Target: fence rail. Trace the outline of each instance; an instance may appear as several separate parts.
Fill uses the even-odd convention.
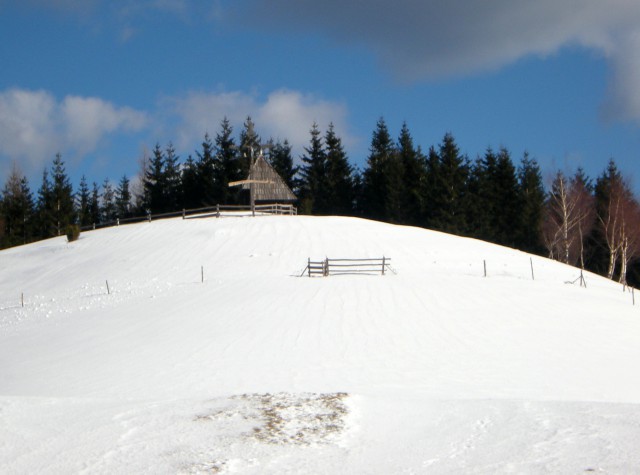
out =
[[[82,231],[91,230],[133,223],[178,217],[185,219],[202,218],[215,216],[220,217],[225,214],[230,215],[234,213],[244,212],[251,213],[254,217],[256,213],[263,215],[265,214],[282,215],[297,215],[297,208],[290,204],[272,203],[274,204],[263,204],[252,207],[249,205],[219,205],[190,209],[185,209],[178,211],[154,214],[150,213],[144,216],[131,217],[127,218],[118,218],[113,221],[83,226],[80,228]]]
[[[344,259],[326,258],[321,261],[312,261],[309,257],[307,266],[303,271],[300,276],[307,274],[309,277],[316,276],[322,276],[352,274],[379,274],[384,275],[390,267],[391,258],[383,256],[382,258]]]

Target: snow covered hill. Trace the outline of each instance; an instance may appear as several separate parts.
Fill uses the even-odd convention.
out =
[[[552,261],[486,243],[425,230],[351,218],[270,216],[163,220],[88,232],[72,244],[62,237],[0,252],[0,473],[248,473],[255,474],[344,473],[638,473],[640,469],[640,371],[640,303],[632,306],[632,295],[608,280],[586,273],[587,289],[578,285],[579,270]],[[309,259],[379,257],[391,257],[392,272],[383,275],[346,275],[314,278],[299,277]]]

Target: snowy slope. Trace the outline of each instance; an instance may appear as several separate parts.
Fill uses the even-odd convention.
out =
[[[290,217],[225,218],[163,220],[89,232],[72,244],[58,238],[0,252],[0,473],[487,473],[638,473],[640,469],[640,378],[640,306],[616,284],[587,273],[587,289],[571,283],[580,275],[575,268],[490,244],[419,229],[348,218]],[[323,278],[299,277],[309,257],[376,257],[389,256],[395,273],[384,275],[348,275]]]

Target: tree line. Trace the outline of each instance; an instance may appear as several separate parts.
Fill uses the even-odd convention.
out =
[[[262,151],[269,162],[298,197],[299,214],[352,215],[394,223],[413,225],[480,239],[543,255],[632,284],[640,282],[637,259],[640,254],[640,206],[629,185],[612,159],[594,183],[580,168],[571,177],[558,170],[548,191],[544,187],[540,167],[526,152],[516,165],[508,149],[489,149],[472,160],[462,154],[452,134],[446,133],[441,142],[425,151],[414,142],[407,124],[403,124],[397,139],[393,138],[384,119],[380,117],[372,134],[368,156],[362,170],[351,164],[333,124],[323,132],[316,123],[311,126],[309,143],[296,166],[288,140],[263,142],[249,116],[237,138],[229,121],[225,117],[213,140],[207,133],[195,154],[181,160],[171,142],[164,147],[157,143],[149,156],[143,156],[139,179],[140,189],[134,192],[128,177],[124,175],[115,186],[107,178],[99,185],[82,177],[77,190],[73,191],[60,154],[56,155],[50,170],[44,170],[41,184],[34,198],[26,178],[15,168],[6,181],[0,200],[0,246],[7,247],[59,235],[71,224],[85,226],[112,222],[116,219],[224,204],[247,203],[246,192],[227,186],[231,182],[246,178],[253,159]]]

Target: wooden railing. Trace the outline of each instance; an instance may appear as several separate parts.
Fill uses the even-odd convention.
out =
[[[89,225],[80,227],[83,231],[108,227],[131,223],[171,218],[180,216],[184,219],[211,217],[220,217],[224,215],[232,215],[244,212],[250,213],[254,216],[257,214],[262,215],[266,214],[283,215],[297,215],[297,208],[290,204],[273,203],[275,204],[269,204],[257,205],[252,208],[250,205],[219,205],[171,212],[155,214],[149,213],[145,216],[141,216],[125,218],[118,218],[113,221],[102,223]]]
[[[391,258],[383,256],[382,258],[346,259],[336,259],[326,258],[321,261],[312,261],[309,257],[307,266],[300,276],[307,274],[309,277],[316,276],[322,276],[352,274],[379,274],[384,275],[390,267]]]

